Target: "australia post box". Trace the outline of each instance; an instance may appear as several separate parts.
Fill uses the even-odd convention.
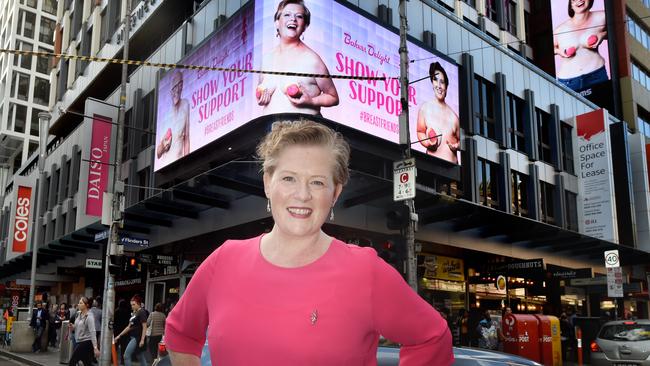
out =
[[[502,321],[502,330],[505,338],[504,347],[505,352],[518,355],[541,363],[539,337],[539,321],[534,315],[518,314],[507,314]]]
[[[540,362],[546,366],[562,366],[561,342],[559,321],[557,317],[542,315],[534,315],[538,320],[539,328],[538,332],[540,349]]]

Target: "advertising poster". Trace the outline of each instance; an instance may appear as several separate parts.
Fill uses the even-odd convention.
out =
[[[554,44],[556,77],[560,83],[601,105],[605,101],[592,100],[610,89],[611,76],[609,58],[608,37],[606,26],[607,20],[604,5],[604,0],[552,0],[552,7],[553,39]]]
[[[399,116],[401,112],[399,76],[399,36],[341,4],[330,0],[306,0],[305,8],[294,3],[278,9],[279,0],[257,0],[253,6],[245,9],[203,46],[180,63],[310,74],[385,77],[385,80],[357,80],[316,77],[243,73],[239,74],[177,70],[169,71],[159,82],[159,95],[155,171],[213,141],[259,116],[283,113],[300,113],[319,116],[395,143],[399,141]],[[410,63],[409,78],[413,83],[409,86],[410,136],[414,150],[460,165],[460,144],[458,76],[458,66],[410,42],[409,58],[417,61]]]
[[[33,211],[34,205],[35,182],[29,178],[23,177],[16,177],[14,181],[14,195],[10,210],[11,210],[10,224],[6,255],[7,261],[30,251],[32,222],[34,215]]]
[[[108,179],[111,157],[111,140],[112,126],[110,118],[98,115],[94,115],[92,126],[92,131],[89,167],[87,180],[88,182],[86,204],[86,214],[92,216],[102,216],[103,198],[103,194],[107,191]]]
[[[611,154],[607,112],[603,109],[576,116],[577,139],[575,143],[574,150],[578,152],[578,166],[580,199],[578,204],[580,233],[608,241],[618,242],[613,185]]]

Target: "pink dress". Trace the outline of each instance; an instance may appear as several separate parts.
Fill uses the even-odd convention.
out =
[[[325,254],[311,264],[296,268],[282,268],[267,262],[259,252],[260,237],[240,241],[228,241],[212,253],[199,267],[182,297],[167,319],[165,337],[167,347],[172,351],[200,356],[207,335],[213,365],[376,365],[376,351],[380,334],[388,339],[401,344],[400,365],[450,365],[453,361],[451,335],[446,323],[434,308],[413,292],[398,272],[379,258],[373,249],[359,247],[334,240]]]

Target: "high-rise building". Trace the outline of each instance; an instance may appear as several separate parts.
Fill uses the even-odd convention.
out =
[[[629,65],[627,76],[621,78],[621,88],[624,119],[629,122],[632,127],[650,139],[650,0],[627,0],[620,6],[625,8],[626,15],[624,19],[625,29],[624,38],[628,48],[622,54],[625,62]]]
[[[14,173],[38,147],[38,112],[48,110],[50,91],[49,75],[52,65],[50,58],[1,53],[0,58],[0,164],[3,177]],[[0,47],[13,50],[53,52],[57,0],[1,0],[0,5]],[[0,181],[5,182],[4,177]]]

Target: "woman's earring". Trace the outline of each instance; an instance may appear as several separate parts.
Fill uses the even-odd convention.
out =
[[[334,220],[334,214],[333,207],[331,208],[330,219],[329,217],[330,221],[332,221]]]
[[[280,37],[279,33],[279,29],[276,29],[276,37]]]
[[[269,212],[271,212],[270,200],[267,199],[267,206],[266,208],[267,212],[271,213]]]
[[[304,34],[301,35],[301,40],[305,41],[304,40]]]

